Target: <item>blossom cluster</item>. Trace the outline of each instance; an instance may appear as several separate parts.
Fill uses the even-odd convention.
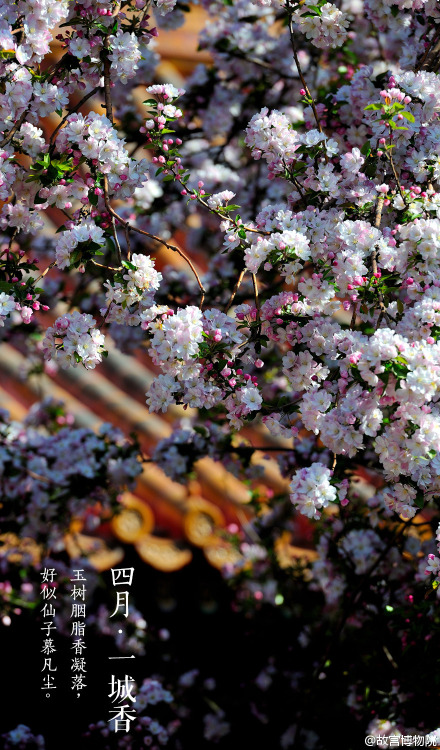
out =
[[[102,357],[105,352],[104,345],[104,335],[95,327],[96,323],[92,316],[74,311],[56,319],[55,323],[47,329],[43,344],[45,359],[49,360],[53,359],[60,367],[67,368],[81,363],[88,369],[93,369],[102,361]]]
[[[147,395],[147,402],[152,410],[164,410],[171,404],[180,401],[193,407],[210,408],[225,401],[231,423],[240,424],[242,418],[259,408],[262,398],[255,384],[255,377],[243,372],[241,368],[235,369],[234,360],[244,339],[234,320],[218,310],[207,310],[203,314],[199,308],[189,306],[184,310],[168,311],[145,326],[151,335],[150,354],[154,362],[164,370],[164,374],[158,376],[152,384]]]
[[[114,504],[118,494],[126,487],[130,486],[141,471],[141,465],[138,459],[137,447],[126,440],[120,431],[109,425],[103,425],[98,434],[89,429],[69,426],[69,421],[59,418],[54,422],[46,422],[46,428],[35,410],[29,415],[29,423],[10,422],[7,414],[2,414],[0,456],[1,475],[0,480],[2,495],[6,500],[1,509],[3,531],[20,529],[23,535],[35,539],[48,538],[59,545],[72,517],[84,518],[92,504],[101,503],[103,512]],[[45,403],[43,411],[46,415],[51,408],[51,403]]]
[[[161,273],[155,270],[153,260],[147,255],[133,254],[130,261],[123,261],[124,274],[114,275],[112,280],[106,282],[106,307],[100,310],[104,316],[108,310],[107,320],[122,325],[136,326],[140,324],[144,326],[161,311],[165,312],[166,310],[153,305],[155,293],[159,288],[162,277]]]
[[[346,40],[349,23],[346,13],[340,10],[334,4],[326,2],[319,2],[315,5],[313,0],[305,0],[295,12],[293,16],[301,32],[318,48],[337,47],[341,46]]]
[[[109,194],[122,199],[130,197],[136,187],[140,187],[147,177],[147,160],[138,161],[130,158],[124,146],[124,142],[117,134],[108,117],[91,112],[87,117],[77,114],[70,115],[65,126],[59,133],[56,140],[57,150],[62,153],[67,150],[73,156],[73,166],[78,165],[82,158],[89,160],[92,166],[99,166],[99,172],[107,177],[109,189]],[[75,182],[63,186],[63,192],[66,196],[71,197],[70,190],[75,189]],[[100,189],[96,180],[90,177],[95,191]],[[102,190],[97,194],[102,196]],[[87,181],[87,187],[91,187]]]
[[[314,463],[309,467],[303,469],[295,474],[290,484],[290,498],[294,506],[298,508],[301,513],[311,518],[319,518],[321,509],[327,507],[329,503],[336,499],[336,488],[330,484],[330,472],[326,467],[319,463]]]

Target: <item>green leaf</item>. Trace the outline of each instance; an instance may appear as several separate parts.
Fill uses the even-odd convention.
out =
[[[89,203],[93,206],[97,206],[98,202],[98,196],[94,193],[93,189],[88,192],[88,197]]]
[[[136,271],[137,269],[137,267],[129,261],[123,260],[122,262],[122,266],[131,270]]]
[[[369,141],[368,141],[362,146],[361,151],[361,152],[364,156],[368,157],[371,152],[371,146]]]
[[[70,260],[72,264],[78,263],[81,260],[82,256],[82,251],[77,249],[72,252]]]
[[[414,500],[415,505],[419,508],[422,509],[424,506],[424,498],[423,493],[419,492],[418,492],[415,499]]]
[[[413,114],[410,112],[406,111],[402,111],[401,113],[404,118],[408,121],[412,123],[416,122],[415,121],[415,118]]]

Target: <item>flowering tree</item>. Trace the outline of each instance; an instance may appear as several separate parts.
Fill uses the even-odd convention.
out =
[[[270,497],[254,490],[255,520],[247,530],[230,529],[230,541],[237,546],[237,563],[226,571],[242,606],[265,602],[288,608],[291,586],[325,594],[325,614],[337,638],[361,626],[368,629],[380,615],[402,653],[415,637],[416,610],[434,626],[438,618],[434,604],[440,565],[433,540],[440,494],[440,159],[439,9],[435,0],[345,0],[341,2],[248,0],[202,2],[209,18],[199,40],[213,64],[196,67],[183,90],[155,80],[157,27],[177,28],[190,8],[172,0],[114,2],[110,0],[20,0],[0,3],[1,89],[0,323],[3,337],[50,368],[97,367],[105,356],[107,339],[128,353],[145,346],[157,373],[145,397],[150,411],[166,411],[173,403],[199,409],[199,419],[176,427],[171,437],[158,443],[152,459],[175,480],[186,483],[203,455],[221,461],[246,481],[259,478],[251,457],[258,450],[269,451],[290,483],[288,496]],[[67,426],[56,437],[38,436],[31,422],[2,427],[3,493],[21,508],[6,509],[4,521],[37,538],[52,517],[60,520],[51,533],[62,539],[64,516],[78,515],[98,501],[110,508],[113,498],[141,469],[137,448],[109,429],[99,436]],[[360,707],[369,675],[346,682],[348,707],[367,724],[374,712],[370,733],[403,732],[409,726],[432,730],[392,679]],[[318,558],[284,565],[292,575],[279,575],[280,547],[302,515],[316,522]],[[297,718],[283,735],[284,748],[306,735],[319,747],[320,738]],[[332,641],[314,662],[310,691],[334,661]],[[314,643],[323,599],[297,636],[304,648]],[[156,270],[154,257],[165,247],[179,256],[184,265]],[[85,486],[72,500],[71,451],[81,463]],[[268,445],[253,445],[246,435],[247,426],[261,425]],[[47,62],[54,33],[64,51],[55,64]],[[400,658],[383,643],[388,662],[399,671]],[[48,232],[45,214],[62,218],[55,232]],[[55,112],[60,120],[51,132],[41,121]],[[142,108],[136,107],[133,92],[140,87],[146,97]],[[93,99],[106,113],[82,110]],[[186,237],[179,245],[174,237],[178,230]]]

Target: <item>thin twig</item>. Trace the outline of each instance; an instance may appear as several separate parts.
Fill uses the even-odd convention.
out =
[[[378,198],[376,209],[375,223],[374,224],[375,228],[379,229],[381,224],[382,214],[384,203],[384,195],[380,195]],[[379,326],[381,321],[384,316],[388,318],[388,315],[385,306],[382,293],[378,292],[379,302],[379,306],[381,311],[377,323],[377,329]],[[374,276],[378,273],[377,258],[377,248],[375,244],[371,255],[372,271]]]
[[[107,266],[98,262],[93,259],[90,259],[93,265],[98,266],[96,267],[104,268],[107,270],[113,271],[114,272],[118,272],[122,270],[122,266],[116,267]]]
[[[294,33],[294,24],[293,17],[294,16],[290,15],[289,22],[289,29],[292,49],[295,62],[303,87],[310,102],[317,125],[319,132],[323,132],[314,100],[311,94],[303,74],[299,60],[296,48]]]
[[[274,68],[271,64],[259,59],[245,55],[245,54],[238,50],[234,50],[228,54],[231,57],[236,57],[242,59],[247,62],[251,63],[268,70],[279,77],[288,80],[297,80],[296,77],[285,73],[282,73]]]
[[[242,282],[244,276],[247,269],[245,267],[241,272],[235,285],[230,298],[224,310],[224,313],[227,313],[231,306],[233,302],[239,288]]]
[[[8,144],[13,137],[16,131],[20,128],[24,121],[30,109],[26,109],[22,114],[5,137],[0,143],[0,147],[3,147]]]
[[[54,261],[49,264],[49,265],[34,281],[35,284],[47,274],[51,268],[52,268],[56,265],[56,261]]]
[[[256,274],[252,274],[252,278],[254,290],[254,295],[258,318],[259,320],[260,314],[260,304],[258,286]]]
[[[350,330],[354,330],[356,324],[357,308],[357,303],[354,303],[352,316],[350,326]]]
[[[129,235],[129,230],[126,225],[125,227],[124,225],[124,230],[127,246],[127,258],[129,262],[131,259],[131,245]]]
[[[233,231],[235,227],[232,220],[226,216],[218,209],[210,205],[193,189],[188,186],[185,186],[186,191],[191,195],[202,205],[217,216],[223,221],[228,220],[231,224],[231,230],[227,231]],[[256,233],[263,236],[271,236],[272,232],[271,231],[263,230],[248,226],[241,223],[240,228],[243,229],[247,232]],[[172,169],[171,170],[175,178],[177,179],[181,176]]]
[[[133,226],[127,221],[125,220],[111,207],[108,192],[108,183],[107,176],[104,174],[104,200],[106,208],[110,215],[120,222],[123,227],[128,231],[133,231],[149,238],[161,244],[181,256],[190,267],[197,281],[201,294],[200,310],[202,308],[206,291],[203,286],[199,276],[191,260],[180,248],[165,241],[158,236]]]
[[[113,115],[111,94],[110,87],[110,75],[111,63],[108,55],[109,45],[109,40],[108,36],[105,36],[103,44],[104,49],[102,53],[103,65],[104,89],[104,93],[106,113],[107,117],[113,125]]]
[[[293,447],[275,446],[231,446],[230,448],[226,448],[224,452],[231,453],[241,453],[245,454],[251,452],[259,451],[264,452],[291,452],[295,449]]]
[[[379,195],[376,207],[376,212],[375,221],[374,225],[376,229],[379,229],[380,227],[384,202],[384,195]],[[374,245],[371,258],[372,260],[372,269],[374,275],[378,272],[377,261],[377,249],[375,245]]]
[[[12,247],[12,245],[19,231],[18,228],[14,228],[14,230],[10,239],[8,246],[8,251],[11,251]]]
[[[395,179],[402,199],[405,205],[406,206],[407,206],[407,202],[398,176],[397,173],[394,163],[391,152],[385,151],[386,155],[388,159]]]
[[[416,73],[420,71],[424,65],[428,57],[434,49],[434,57],[436,51],[434,48],[436,47],[437,43],[440,39],[440,28],[433,36],[433,37],[429,43],[427,48],[421,59],[418,63],[415,69]]]
[[[100,325],[101,328],[105,323],[110,311],[110,309],[113,303],[113,300],[110,300],[109,304],[105,313],[102,318]]]
[[[257,326],[256,333],[258,342],[261,334],[261,325],[260,306],[260,302],[258,286],[257,278],[256,274],[252,274],[252,277],[254,292],[255,303],[257,311]],[[257,351],[261,351],[261,343],[260,345],[260,349],[257,349]]]
[[[257,533],[253,527],[249,522],[246,516],[241,508],[237,508],[237,514],[240,521],[241,526],[252,540],[256,543],[261,543],[261,537]]]
[[[122,256],[121,249],[119,241],[117,234],[117,231],[115,221],[115,219],[112,215],[111,220],[112,228],[118,255],[119,264],[122,265]]]
[[[65,53],[62,58],[57,61],[52,68],[53,69],[49,69],[46,73],[48,82],[57,74],[60,69],[64,66],[66,58],[69,56],[69,53]]]

